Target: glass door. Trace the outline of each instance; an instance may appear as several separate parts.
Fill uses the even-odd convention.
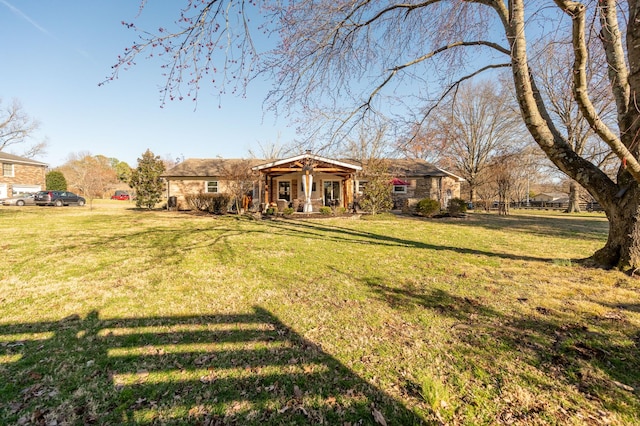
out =
[[[340,198],[341,194],[340,189],[340,181],[323,181],[324,195],[324,206],[335,206],[340,204]]]

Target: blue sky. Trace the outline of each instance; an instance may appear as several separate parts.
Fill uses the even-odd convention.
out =
[[[120,74],[118,79],[103,86],[98,86],[110,73],[118,55],[137,38],[137,34],[121,25],[121,21],[135,22],[141,27],[151,29],[174,22],[184,2],[169,0],[156,1],[138,16],[140,2],[136,0],[68,0],[62,1],[0,0],[0,38],[2,45],[0,57],[0,97],[4,108],[14,99],[19,99],[25,112],[41,122],[36,139],[47,137],[49,142],[47,155],[36,158],[54,167],[63,164],[71,153],[88,152],[117,158],[135,167],[136,160],[147,149],[162,157],[177,158],[247,157],[249,148],[260,153],[259,144],[288,143],[296,137],[294,131],[284,119],[263,113],[261,105],[269,86],[254,84],[249,87],[246,98],[228,96],[220,99],[211,88],[204,88],[200,93],[197,105],[190,100],[169,102],[161,109],[158,88],[164,83],[159,63],[140,59],[135,67]],[[19,154],[20,147],[14,147],[15,154]]]

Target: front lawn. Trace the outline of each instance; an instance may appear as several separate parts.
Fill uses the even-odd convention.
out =
[[[331,424],[640,424],[640,281],[617,272],[585,269],[576,262],[605,244],[608,224],[602,215],[515,214],[510,217],[473,213],[466,219],[425,220],[410,218],[379,220],[330,219],[316,220],[255,220],[244,217],[206,217],[177,212],[135,210],[127,201],[82,208],[0,207],[0,378],[0,424]]]

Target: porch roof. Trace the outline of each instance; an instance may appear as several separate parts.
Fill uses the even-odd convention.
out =
[[[300,155],[270,162],[252,167],[253,171],[260,171],[264,173],[280,173],[301,172],[303,168],[308,162],[312,162],[313,170],[318,172],[339,173],[347,172],[351,173],[362,170],[362,166],[332,159],[309,153],[305,153]]]

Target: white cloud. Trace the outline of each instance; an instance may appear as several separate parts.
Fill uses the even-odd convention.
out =
[[[14,13],[19,16],[25,20],[38,30],[47,36],[52,37],[52,34],[46,29],[40,25],[19,9],[14,6],[6,0],[0,0],[0,3],[4,4],[8,8]]]

